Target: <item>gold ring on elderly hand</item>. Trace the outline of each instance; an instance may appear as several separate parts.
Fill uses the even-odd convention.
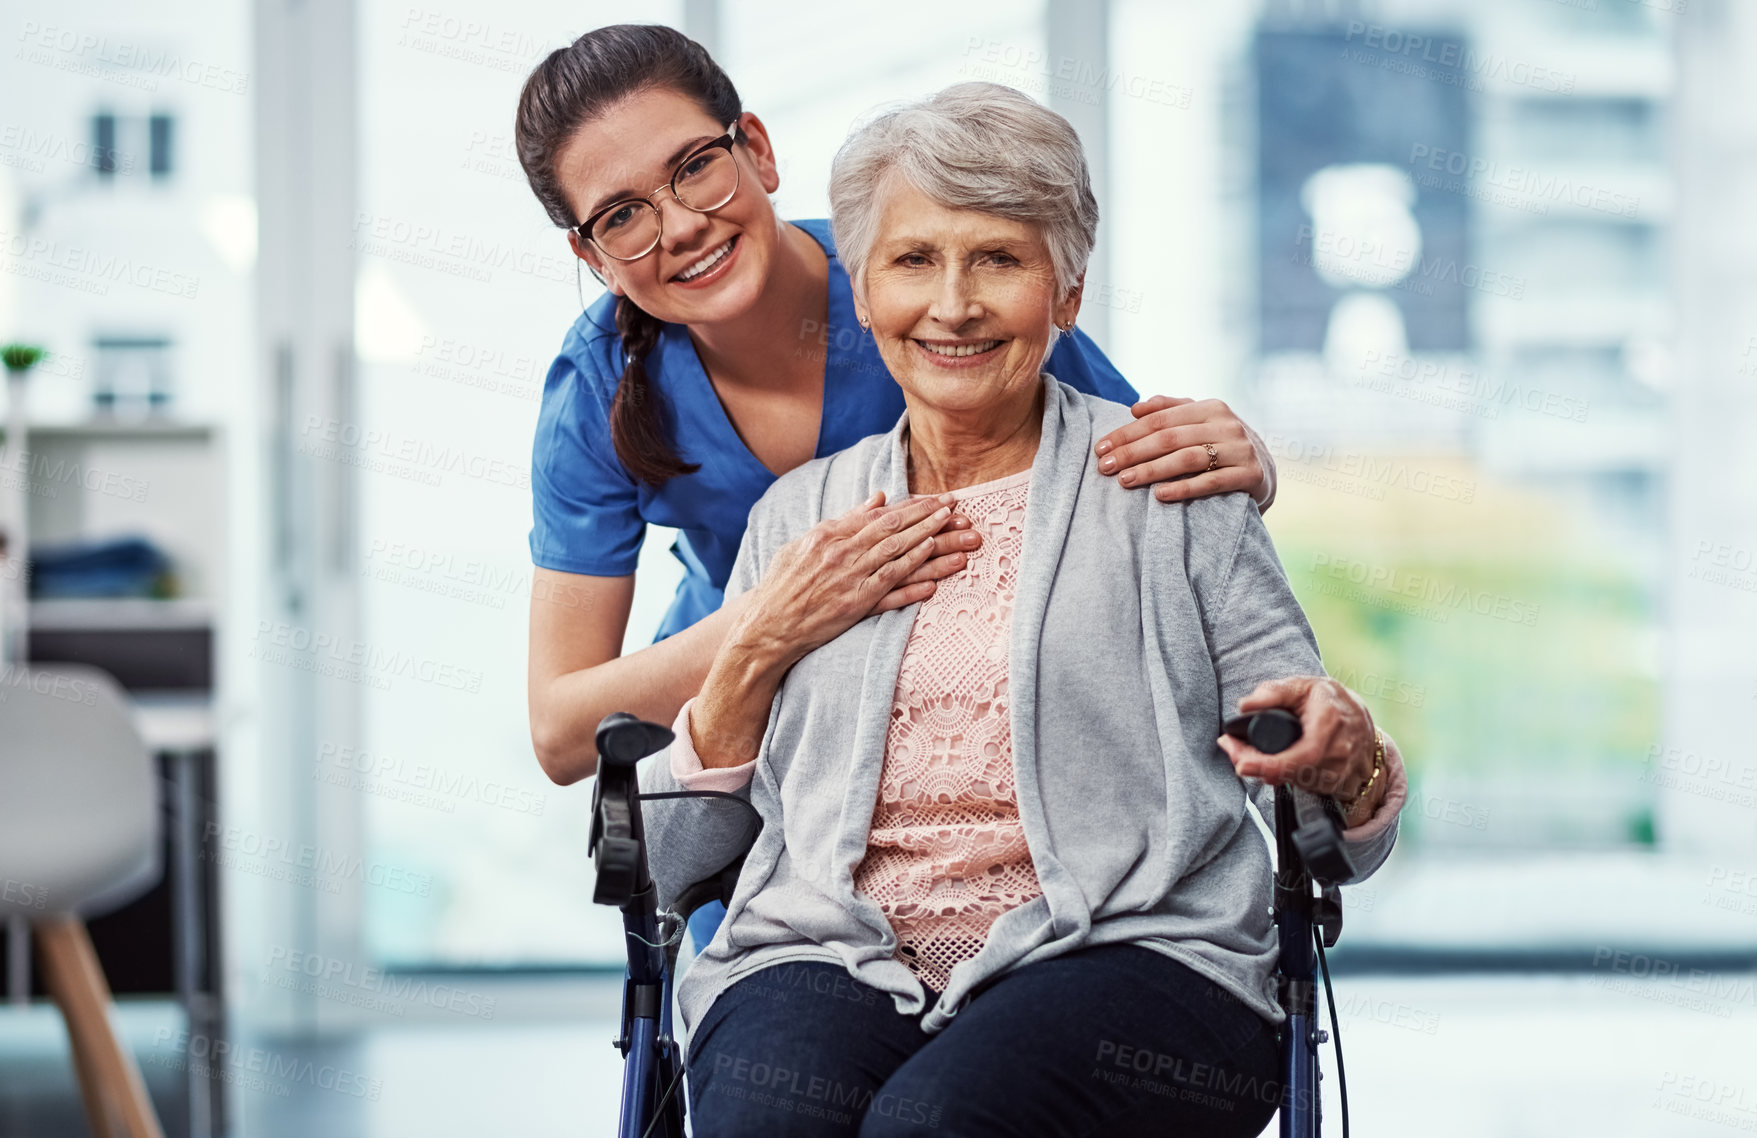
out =
[[[1217,451],[1214,443],[1205,443],[1204,446],[1210,458],[1206,471],[1212,471],[1218,468],[1220,465],[1217,460]]]

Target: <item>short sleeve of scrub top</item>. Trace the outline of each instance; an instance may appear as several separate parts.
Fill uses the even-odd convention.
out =
[[[535,566],[575,574],[622,576],[634,573],[647,523],[679,530],[672,551],[686,572],[654,641],[690,626],[718,608],[752,507],[777,477],[754,456],[736,432],[697,356],[685,325],[666,325],[644,364],[668,437],[683,458],[701,468],[656,488],[637,482],[617,458],[609,432],[609,409],[623,368],[623,353],[614,326],[614,296],[605,295],[592,305],[570,329],[546,379],[533,446],[534,521],[529,548]],[[905,408],[901,390],[887,371],[872,336],[855,319],[850,286],[824,219],[793,222],[817,240],[829,259],[828,308],[825,324],[802,331],[800,350],[826,353],[822,419],[814,458],[832,454],[867,436],[891,430]],[[1091,340],[1078,329],[1058,340],[1045,370],[1081,391],[1122,403],[1134,403],[1139,396]]]
[[[533,562],[540,567],[577,574],[624,576],[634,571],[646,527],[639,513],[636,484],[609,444],[608,412],[614,388],[603,383],[611,352],[621,353],[616,334],[597,331],[584,318],[573,327],[546,377],[534,441],[532,477],[535,523],[529,539]]]

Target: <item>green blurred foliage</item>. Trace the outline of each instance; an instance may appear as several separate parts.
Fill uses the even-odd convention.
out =
[[[15,342],[0,346],[0,362],[8,372],[20,372],[27,371],[47,355],[46,350],[38,346]]]
[[[1469,502],[1435,500],[1403,490],[1385,490],[1382,497],[1334,490],[1335,480],[1283,479],[1284,490],[1266,518],[1293,588],[1314,627],[1328,671],[1366,697],[1379,724],[1398,740],[1414,780],[1436,772],[1507,786],[1532,769],[1588,780],[1629,781],[1643,768],[1660,728],[1658,613],[1634,555],[1539,489],[1494,484],[1460,461],[1456,471],[1478,489]],[[1630,842],[1652,843],[1652,813],[1644,807],[1629,817],[1604,820]]]

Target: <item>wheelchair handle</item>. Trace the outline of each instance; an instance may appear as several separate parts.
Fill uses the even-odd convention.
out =
[[[636,765],[639,760],[667,746],[674,739],[671,730],[619,711],[602,719],[595,736],[598,758],[589,849],[597,868],[593,902],[625,908],[632,905],[651,907],[651,882],[644,846],[645,838]]]
[[[595,741],[600,769],[606,764],[622,767],[632,767],[641,759],[669,745],[674,739],[673,732],[662,726],[641,720],[627,712],[613,712],[602,720],[595,733]]]
[[[1273,754],[1286,750],[1301,737],[1302,727],[1297,717],[1284,709],[1274,708],[1251,713],[1233,716],[1225,721],[1223,729],[1226,734],[1242,739],[1264,754]]]
[[[1305,794],[1290,795],[1293,826],[1289,834],[1292,846],[1312,876],[1322,886],[1336,885],[1353,879],[1356,870],[1342,837],[1340,810],[1330,798],[1319,800]],[[1279,753],[1291,747],[1302,736],[1303,730],[1298,718],[1284,709],[1275,708],[1231,717],[1224,722],[1224,732],[1247,743],[1265,754]]]

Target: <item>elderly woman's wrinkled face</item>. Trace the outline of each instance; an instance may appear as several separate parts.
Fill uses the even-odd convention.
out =
[[[877,237],[870,251],[858,297],[888,369],[909,396],[947,413],[979,410],[1006,394],[1035,388],[1056,326],[1072,323],[1080,305],[1078,291],[1061,297],[1047,245],[1035,225],[976,211],[950,208],[929,198],[900,177],[883,192]]]

